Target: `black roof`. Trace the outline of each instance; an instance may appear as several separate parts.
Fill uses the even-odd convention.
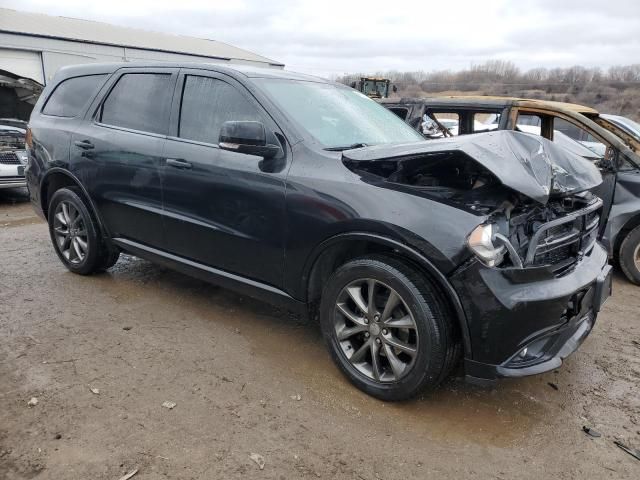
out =
[[[234,77],[257,78],[276,78],[307,81],[322,83],[330,83],[327,79],[289,71],[277,68],[265,68],[234,64],[179,62],[116,62],[114,63],[95,63],[75,65],[62,67],[56,74],[55,82],[71,77],[84,75],[109,74],[124,68],[150,68],[157,67],[197,69],[224,73]]]

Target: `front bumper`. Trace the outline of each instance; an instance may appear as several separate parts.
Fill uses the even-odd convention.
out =
[[[450,280],[458,292],[466,314],[472,351],[465,358],[466,377],[472,382],[481,383],[501,377],[518,377],[540,373],[559,367],[564,359],[576,350],[593,328],[598,311],[611,292],[611,268],[607,262],[607,252],[597,243],[590,253],[577,263],[571,272],[557,278],[545,268],[503,269],[489,268],[475,262],[455,273]]]
[[[5,164],[0,163],[0,189],[7,188],[17,188],[26,187],[26,179],[24,173],[25,168],[23,165]]]
[[[11,188],[23,188],[27,186],[26,180],[22,176],[22,178],[16,177],[18,178],[12,178],[0,177],[0,189]]]

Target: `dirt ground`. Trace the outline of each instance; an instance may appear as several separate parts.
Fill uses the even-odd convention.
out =
[[[261,303],[126,255],[109,273],[84,278],[67,272],[54,254],[45,224],[36,217],[21,191],[0,192],[0,479],[114,479],[138,468],[134,479],[292,479],[296,478],[367,479],[442,478],[447,479],[640,478],[640,462],[613,445],[615,439],[640,449],[640,290],[617,276],[613,294],[586,343],[558,371],[525,379],[501,382],[493,389],[474,388],[454,377],[433,394],[401,404],[383,403],[360,393],[343,378],[326,353],[317,326]],[[263,471],[249,458],[255,452],[266,459]],[[591,439],[581,429],[586,424],[603,434]],[[173,410],[162,406],[164,401],[176,402]],[[38,405],[27,405],[34,396]]]

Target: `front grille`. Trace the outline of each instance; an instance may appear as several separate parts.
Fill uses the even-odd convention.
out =
[[[602,201],[598,199],[588,206],[582,209],[542,225],[533,236],[528,247],[525,264],[536,266],[551,266],[558,275],[567,273],[583,254],[588,253],[593,246],[597,237]]]
[[[545,237],[548,238],[557,237],[568,234],[573,230],[573,225],[570,223],[559,225],[552,227],[545,232]]]
[[[21,163],[16,154],[12,152],[0,152],[0,164],[11,165],[20,165]]]
[[[563,245],[560,247],[546,252],[540,253],[535,255],[534,260],[534,265],[553,265],[571,257],[573,252],[572,245]]]

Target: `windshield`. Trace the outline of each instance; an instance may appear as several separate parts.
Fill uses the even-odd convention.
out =
[[[611,115],[601,115],[601,117],[616,125],[628,133],[633,136],[638,140],[640,140],[640,125],[629,118]]]
[[[281,79],[256,79],[256,83],[265,91],[287,116],[299,125],[325,148],[336,149],[346,148],[356,145],[370,145],[413,142],[424,140],[422,136],[393,113],[357,91],[340,85]]]

